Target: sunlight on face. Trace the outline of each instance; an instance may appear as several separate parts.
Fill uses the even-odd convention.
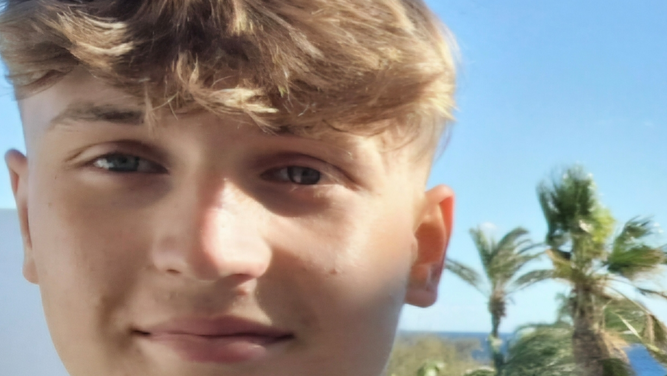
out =
[[[432,300],[442,261],[448,215],[437,206],[452,196],[442,188],[429,200],[423,191],[424,180],[404,153],[383,154],[375,139],[351,136],[334,140],[268,135],[239,117],[222,119],[205,112],[177,115],[158,113],[158,126],[152,129],[142,124],[141,110],[131,98],[79,70],[47,90],[20,103],[29,146],[25,173],[14,164],[18,206],[23,216],[26,251],[25,276],[39,284],[49,327],[57,349],[71,375],[227,375],[231,376],[380,375],[389,354],[401,306],[406,301],[426,306]],[[423,233],[431,240],[419,240]]]

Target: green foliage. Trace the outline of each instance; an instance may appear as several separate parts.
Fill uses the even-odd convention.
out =
[[[553,270],[533,270],[526,273],[515,279],[510,287],[510,291],[517,291],[533,284],[549,279],[553,279]]]
[[[535,247],[532,242],[527,238],[528,233],[525,229],[518,227],[509,232],[498,241],[488,236],[481,228],[471,229],[470,233],[479,255],[484,269],[484,274],[487,278],[490,284],[487,290],[487,296],[493,294],[493,291],[500,289],[505,290],[511,280],[515,278],[519,270],[540,255],[528,252]]]
[[[433,334],[413,334],[403,333],[398,336],[391,355],[386,375],[391,376],[414,376],[421,372],[432,371],[436,368],[439,373],[433,374],[439,376],[460,376],[469,369],[476,368],[482,365],[472,358],[472,352],[480,348],[479,340],[467,339],[446,340]],[[445,364],[438,369],[437,364]]]
[[[640,332],[645,329],[646,319],[646,309],[640,303],[621,297],[617,297],[608,301],[604,306],[602,328],[609,334],[617,337],[629,344],[637,344],[641,342],[639,338],[630,331],[629,327],[633,328],[632,330]]]
[[[616,358],[610,358],[601,360],[603,372],[603,376],[632,376],[636,374],[634,372],[627,363],[620,359]]]
[[[479,291],[486,296],[488,288],[485,286],[484,281],[477,271],[453,259],[448,258],[446,264],[446,269],[454,274],[462,280]]]
[[[503,362],[503,356],[500,349],[502,343],[498,336],[498,332],[501,321],[506,315],[507,303],[511,294],[530,285],[552,277],[552,270],[534,270],[519,276],[519,271],[542,254],[531,251],[535,249],[535,244],[527,237],[528,231],[519,227],[514,229],[497,241],[484,232],[481,228],[471,229],[470,233],[483,266],[484,272],[484,277],[472,268],[452,259],[447,260],[447,270],[455,274],[465,282],[477,289],[487,298],[487,308],[491,316],[492,328],[490,343],[495,345],[491,349],[496,369],[501,369]]]
[[[499,376],[570,376],[576,374],[576,368],[574,360],[571,340],[572,334],[572,327],[565,324],[556,324],[552,325],[540,325],[528,326],[518,329],[515,334],[515,338],[510,344],[506,363]]]
[[[443,361],[427,361],[418,371],[416,376],[437,376],[441,375],[441,372],[445,369],[446,365]]]
[[[542,325],[528,325],[517,330],[515,338],[510,344],[509,352],[506,364],[499,376],[567,376],[574,375],[589,376],[579,371],[573,355],[572,337],[573,333],[573,326],[564,322],[558,322],[554,324]],[[630,367],[626,360],[619,356],[602,359],[602,376],[631,376],[635,373]]]
[[[486,296],[494,328],[496,334],[501,319],[505,317],[509,295],[525,287],[552,277],[551,270],[537,270],[518,276],[518,272],[527,264],[542,254],[529,252],[536,247],[527,237],[528,232],[522,228],[517,227],[498,241],[490,237],[480,228],[469,230],[484,268],[484,277],[472,268],[452,259],[447,259],[447,270],[454,274]]]
[[[658,270],[658,266],[665,263],[666,257],[665,250],[661,247],[655,247],[650,245],[645,242],[648,238],[652,236],[655,228],[649,220],[645,219],[632,219],[625,224],[623,228],[613,241],[612,249],[607,258],[605,264],[609,272],[616,274],[631,280],[634,280],[640,277],[649,277]]]
[[[493,368],[487,367],[480,367],[480,368],[472,370],[467,371],[463,376],[496,376],[496,372]]]
[[[546,242],[550,248],[547,252],[552,261],[554,278],[567,282],[572,288],[559,314],[562,323],[571,322],[582,335],[572,337],[577,351],[581,369],[595,375],[627,375],[627,359],[620,348],[628,342],[643,343],[657,359],[663,357],[667,359],[667,348],[638,333],[645,330],[653,333],[653,339],[657,338],[664,325],[655,319],[655,325],[649,323],[654,316],[642,305],[620,293],[615,285],[620,283],[635,287],[636,291],[646,295],[667,298],[667,294],[644,285],[664,271],[661,266],[667,258],[664,247],[651,244],[654,227],[650,220],[638,218],[629,221],[614,235],[614,219],[608,210],[601,205],[592,176],[579,167],[572,167],[551,182],[545,182],[538,187],[538,196],[548,228]],[[598,340],[589,339],[591,332]],[[600,364],[594,359],[604,359]]]
[[[639,314],[632,315],[628,314],[622,315],[623,312],[615,313],[619,322],[618,326],[626,330],[626,335],[630,337],[630,341],[643,345],[656,361],[667,367],[667,327],[651,313],[646,310],[638,310]]]
[[[567,246],[571,247],[570,252],[577,250],[572,256],[577,263],[585,264],[597,256],[602,255],[604,245],[613,231],[614,220],[609,211],[600,204],[597,196],[596,187],[591,175],[586,173],[582,168],[577,166],[566,170],[560,178],[554,179],[552,183],[545,182],[538,187],[538,196],[548,227],[546,242],[552,249],[568,253]]]
[[[509,232],[499,242],[492,238],[480,228],[471,229],[470,233],[484,268],[484,277],[475,270],[453,259],[448,258],[446,268],[451,272],[478,290],[488,298],[495,297],[504,302],[509,294],[533,284],[551,277],[551,270],[532,271],[520,276],[516,274],[530,262],[541,256],[539,252],[530,252],[537,246],[527,238],[528,231],[519,227]]]
[[[633,376],[624,348],[631,344],[642,344],[657,361],[667,366],[667,327],[640,302],[625,295],[619,285],[629,286],[645,296],[667,299],[667,294],[653,281],[664,272],[663,265],[667,264],[667,248],[653,244],[655,228],[649,219],[633,218],[614,233],[615,220],[609,211],[600,203],[593,178],[580,167],[572,167],[552,181],[541,184],[538,188],[539,201],[548,227],[545,242],[554,269],[535,270],[520,274],[524,266],[541,255],[527,236],[527,230],[516,228],[497,241],[479,228],[469,231],[483,266],[481,273],[455,260],[447,260],[447,269],[485,295],[492,320],[492,332],[489,339],[495,370],[472,360],[471,352],[480,345],[477,341],[447,341],[433,335],[403,336],[398,339],[391,358],[387,375],[394,376]],[[570,284],[571,292],[557,296],[561,302],[556,323],[548,325],[531,325],[518,329],[505,358],[500,350],[502,343],[497,334],[511,294],[544,279],[557,279]]]

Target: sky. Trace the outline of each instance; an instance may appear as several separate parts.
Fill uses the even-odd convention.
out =
[[[517,226],[528,228],[534,241],[542,241],[546,227],[536,197],[535,188],[540,181],[559,174],[557,169],[580,163],[594,176],[603,202],[621,223],[636,216],[652,216],[657,223],[667,224],[667,201],[663,197],[667,189],[667,86],[667,3],[663,0],[570,0],[548,1],[520,0],[489,1],[475,0],[426,0],[456,37],[460,50],[457,117],[446,149],[435,165],[429,185],[448,184],[457,192],[456,222],[448,255],[479,269],[480,264],[468,233],[469,229],[481,225],[498,237]],[[12,311],[0,305],[0,338],[10,337],[12,346],[45,357],[49,375],[65,375],[55,363],[53,353],[31,345],[27,338],[41,338],[48,344],[48,335],[39,309],[38,290],[20,279],[20,248],[10,214],[0,218],[0,248],[6,248],[0,256],[0,298],[12,304]],[[440,299],[429,309],[406,308],[401,321],[401,329],[448,331],[487,331],[491,327],[483,296],[446,273],[440,285]],[[515,295],[501,330],[508,333],[524,323],[552,321],[555,315],[555,294],[566,288],[550,281]],[[0,86],[0,151],[12,148],[24,149],[19,118],[9,85],[3,82]],[[3,163],[0,167],[0,208],[14,208],[6,170]],[[667,319],[667,304],[649,303],[663,319]],[[33,374],[48,374],[37,370]]]

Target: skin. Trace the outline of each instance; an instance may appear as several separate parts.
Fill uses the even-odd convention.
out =
[[[453,195],[450,189],[441,185],[424,192],[429,162],[416,160],[412,146],[388,152],[378,137],[345,136],[313,138],[267,135],[239,117],[218,118],[207,112],[174,115],[159,111],[156,127],[80,116],[67,120],[58,117],[69,107],[92,104],[137,110],[137,101],[78,69],[50,88],[21,101],[20,105],[27,143],[27,156],[12,150],[6,156],[22,228],[25,252],[24,277],[39,285],[48,324],[57,350],[71,376],[142,375],[294,376],[298,375],[373,376],[382,374],[393,341],[401,307],[406,303],[424,307],[434,303],[452,221]],[[137,330],[182,317],[210,318],[237,317],[289,332],[292,338],[259,358],[232,364],[186,360],[170,347],[144,340]],[[139,171],[122,173],[110,170],[109,153],[141,157]],[[303,167],[321,174],[316,184],[297,184],[290,179],[307,176],[289,166]]]

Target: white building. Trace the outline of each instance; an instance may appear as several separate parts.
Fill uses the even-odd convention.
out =
[[[32,285],[23,279],[21,271],[22,259],[22,247],[17,216],[15,210],[0,209],[0,375],[7,376],[68,376],[60,362],[51,342],[43,315],[37,286]]]

